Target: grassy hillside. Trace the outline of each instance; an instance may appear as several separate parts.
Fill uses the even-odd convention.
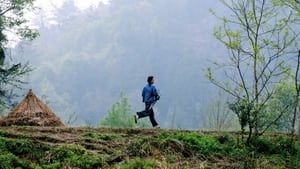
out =
[[[279,168],[300,168],[300,148],[299,139],[295,144],[291,144],[289,137],[281,134],[263,136],[255,141],[249,148],[242,145],[241,138],[235,133],[224,133],[176,130],[150,129],[115,129],[93,128],[62,128],[28,127],[0,127],[0,160],[1,168],[31,168],[38,169],[73,168],[90,169],[103,168],[130,169],[173,168],[183,169],[216,168]]]

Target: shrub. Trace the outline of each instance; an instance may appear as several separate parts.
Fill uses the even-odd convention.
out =
[[[222,146],[218,141],[218,140],[212,137],[208,136],[201,135],[196,133],[177,133],[174,137],[181,141],[187,146],[190,148],[199,152],[202,154],[207,155],[210,153],[219,153],[223,152],[223,150]]]
[[[72,146],[59,146],[55,148],[50,151],[44,160],[46,164],[49,163],[56,163],[55,167],[56,166],[60,168],[64,165],[75,167],[78,167],[82,169],[86,169],[102,167],[103,163],[104,160],[99,156],[94,154],[90,154],[86,152],[86,150],[82,147],[78,145],[74,145]]]
[[[96,155],[86,153],[84,154],[79,154],[81,155],[76,154],[67,159],[66,158],[67,163],[71,166],[78,167],[81,169],[87,169],[98,168],[102,167],[104,160],[100,157]]]
[[[131,160],[127,161],[123,164],[117,166],[119,167],[116,168],[121,169],[151,169],[156,167],[155,164],[155,160],[149,159],[144,160],[138,157],[136,158],[135,158]]]
[[[4,154],[0,154],[0,169],[4,169],[17,168],[33,168],[30,166],[30,162],[20,159],[16,156],[11,153],[2,153]]]
[[[144,138],[146,139],[139,138],[135,138],[128,147],[127,149],[128,153],[128,155],[132,156],[136,156],[145,157],[150,156],[152,153],[152,147],[150,138]]]
[[[280,154],[284,156],[295,155],[299,154],[300,152],[300,148],[298,143],[294,142],[292,142],[291,138],[290,138],[286,136],[280,136],[272,139],[273,138],[265,137],[253,137],[251,141],[251,148],[258,152],[258,153],[269,154]]]
[[[49,146],[44,145],[36,143],[34,143],[26,139],[14,140],[4,138],[0,137],[0,148],[1,152],[9,152],[17,156],[21,157],[25,157],[29,159],[35,159],[39,160],[39,159],[44,153],[44,152],[49,150]]]
[[[107,112],[107,114],[105,118],[101,120],[99,125],[101,126],[115,128],[133,128],[135,125],[133,117],[133,112],[131,108],[131,106],[128,102],[128,99],[122,91],[120,95],[120,100],[112,105],[111,109]]]

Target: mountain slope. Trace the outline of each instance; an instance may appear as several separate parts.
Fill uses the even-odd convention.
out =
[[[40,127],[0,127],[0,160],[1,168],[93,168],[120,168],[124,169],[141,168],[198,168],[272,168],[295,168],[300,167],[299,159],[300,155],[299,141],[288,148],[289,140],[287,136],[281,135],[276,135],[264,136],[263,139],[258,139],[256,145],[245,148],[236,133],[224,133],[192,131],[174,130],[152,129],[119,129],[97,128],[62,128]]]

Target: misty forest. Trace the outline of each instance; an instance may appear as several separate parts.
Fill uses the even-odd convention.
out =
[[[84,1],[64,0],[60,4],[52,2],[42,7],[37,4],[51,1],[27,0],[0,0],[0,15],[0,168],[116,168],[120,169],[183,168],[300,168],[300,112],[300,47],[300,0],[218,0],[213,1],[195,0],[120,0],[102,1],[83,9],[77,4]],[[150,99],[143,97],[147,83],[152,83],[148,76],[154,76],[154,86],[148,85],[148,95],[151,88]],[[145,104],[149,108],[145,111],[150,118],[140,118],[140,111],[145,110]],[[159,125],[153,125],[152,112]]]
[[[211,61],[226,59],[228,54],[225,49],[213,36],[213,31],[218,21],[209,11],[209,9],[216,9],[223,15],[225,10],[221,8],[219,3],[207,1],[187,0],[175,2],[169,1],[124,1],[114,0],[108,5],[103,4],[81,11],[75,6],[73,1],[67,1],[60,7],[56,7],[51,19],[41,10],[37,10],[37,16],[33,22],[37,29],[39,36],[31,42],[21,40],[15,48],[7,48],[6,53],[10,56],[5,59],[10,64],[16,63],[29,64],[32,70],[25,75],[24,83],[19,87],[23,88],[16,94],[24,96],[30,88],[46,102],[65,123],[72,117],[77,117],[70,125],[88,125],[97,126],[100,120],[104,118],[106,114],[114,103],[120,100],[120,94],[124,93],[133,112],[140,111],[144,108],[142,101],[141,92],[149,75],[156,76],[156,86],[161,94],[161,99],[155,108],[157,120],[161,123],[161,127],[170,128],[197,129],[209,127],[206,122],[208,114],[213,111],[212,107],[215,102],[226,104],[226,99],[225,95],[220,96],[217,88],[211,85],[205,75],[205,70]],[[14,86],[5,86],[6,90],[15,89]],[[19,102],[15,96],[9,103]],[[228,111],[223,105],[219,105],[222,111]],[[8,113],[5,108],[1,114]]]

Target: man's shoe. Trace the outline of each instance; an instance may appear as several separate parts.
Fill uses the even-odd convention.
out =
[[[152,128],[156,129],[160,129],[159,125],[157,125]]]
[[[136,115],[134,115],[134,120],[136,124],[138,120],[138,116]]]

